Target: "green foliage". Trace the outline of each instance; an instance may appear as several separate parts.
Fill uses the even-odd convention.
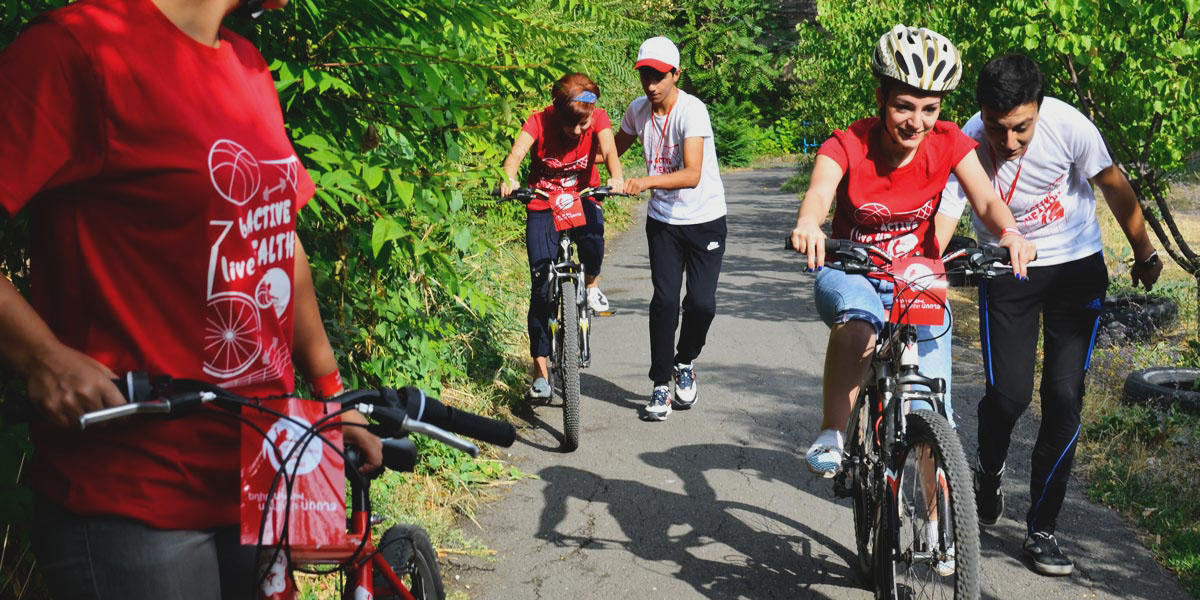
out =
[[[728,100],[709,105],[710,118],[714,132],[714,140],[719,163],[725,167],[743,167],[750,164],[753,159],[760,154],[760,147],[765,137],[757,125],[760,116],[756,107],[752,103]]]

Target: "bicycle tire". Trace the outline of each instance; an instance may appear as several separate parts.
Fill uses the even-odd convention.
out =
[[[971,474],[958,437],[944,417],[932,411],[920,410],[906,415],[906,440],[895,450],[893,467],[897,493],[893,493],[890,485],[885,487],[885,534],[898,542],[898,550],[887,561],[877,560],[877,597],[915,599],[948,596],[951,589],[955,598],[974,600],[980,597],[980,554],[979,529]],[[930,468],[920,457],[925,447],[932,458],[936,477],[932,495],[923,480],[929,477]],[[953,574],[939,576],[935,564],[946,560],[948,547],[954,549]],[[927,530],[932,503],[937,502],[938,526]]]
[[[445,592],[434,549],[426,533],[419,527],[407,524],[399,524],[391,527],[383,534],[378,545],[379,551],[397,576],[405,581],[414,600],[445,600]],[[376,573],[373,578],[374,587],[377,592],[381,590],[390,590],[391,586],[382,574]],[[376,593],[373,597],[377,600],[399,600],[404,597],[398,594],[386,595]]]
[[[570,279],[564,279],[561,287],[560,302],[562,318],[560,324],[563,342],[561,367],[562,371],[563,393],[564,431],[562,447],[569,452],[578,448],[580,437],[580,350],[579,308],[575,282]]]
[[[852,502],[857,554],[859,561],[859,570],[863,577],[870,580],[874,563],[874,544],[873,533],[877,527],[880,514],[878,498],[880,494],[876,478],[865,462],[865,458],[871,455],[874,442],[873,431],[869,424],[870,409],[869,408],[871,389],[864,388],[858,404],[859,410],[857,417],[851,425],[850,436],[845,446],[859,459],[856,464],[849,465],[853,481]]]

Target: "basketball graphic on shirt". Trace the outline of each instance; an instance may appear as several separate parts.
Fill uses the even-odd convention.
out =
[[[256,286],[255,300],[261,309],[273,308],[278,318],[282,316],[290,302],[292,287],[288,274],[282,268],[274,267],[267,271]]]
[[[253,155],[242,146],[230,140],[219,140],[211,147],[208,159],[211,180],[218,194],[228,201],[238,206],[243,206],[255,197],[259,189],[261,178],[260,165]]]
[[[854,221],[861,224],[869,226],[878,226],[888,222],[892,214],[890,208],[880,203],[872,202],[864,204],[856,209],[854,215]]]
[[[916,235],[909,233],[893,239],[884,244],[883,249],[893,257],[905,256],[913,252],[919,244],[919,240]]]

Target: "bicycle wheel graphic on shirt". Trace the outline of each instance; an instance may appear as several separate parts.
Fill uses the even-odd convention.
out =
[[[219,195],[228,201],[238,206],[243,206],[256,197],[262,180],[261,168],[258,161],[251,153],[238,143],[225,139],[216,141],[210,150],[208,159],[211,181]]]
[[[214,295],[209,301],[204,336],[205,352],[204,373],[215,377],[226,378],[237,376],[250,367],[262,352],[261,323],[259,309],[253,298],[237,292],[227,292]]]

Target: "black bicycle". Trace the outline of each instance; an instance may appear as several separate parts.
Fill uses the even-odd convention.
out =
[[[861,573],[874,584],[877,598],[979,598],[980,544],[972,477],[960,441],[949,422],[945,401],[946,380],[922,376],[917,363],[918,329],[905,318],[910,307],[900,306],[892,314],[877,340],[871,366],[855,402],[846,429],[846,445],[840,471],[834,477],[834,495],[852,498],[857,552]],[[937,276],[930,274],[913,278],[896,278],[892,272],[893,257],[873,246],[844,240],[826,240],[826,266],[854,274],[866,274],[895,283],[897,298],[906,287],[912,287],[916,297],[929,300],[927,289]],[[988,278],[1008,272],[1006,248],[965,248],[942,257],[947,270]],[[912,411],[915,402],[932,408]]]
[[[557,389],[563,401],[564,427],[562,447],[567,451],[578,449],[580,437],[580,370],[589,367],[591,359],[590,330],[592,312],[588,307],[584,278],[584,266],[575,260],[576,247],[569,228],[561,232],[557,257],[549,266],[549,303],[557,308],[549,322],[551,346],[549,378],[552,390]],[[626,195],[612,192],[608,186],[583,189],[578,193],[581,201],[589,199],[601,201],[610,196]],[[538,196],[549,198],[549,194],[543,190],[528,188],[518,188],[505,199],[518,200],[527,204]],[[608,311],[594,316],[611,316],[614,312]]]

